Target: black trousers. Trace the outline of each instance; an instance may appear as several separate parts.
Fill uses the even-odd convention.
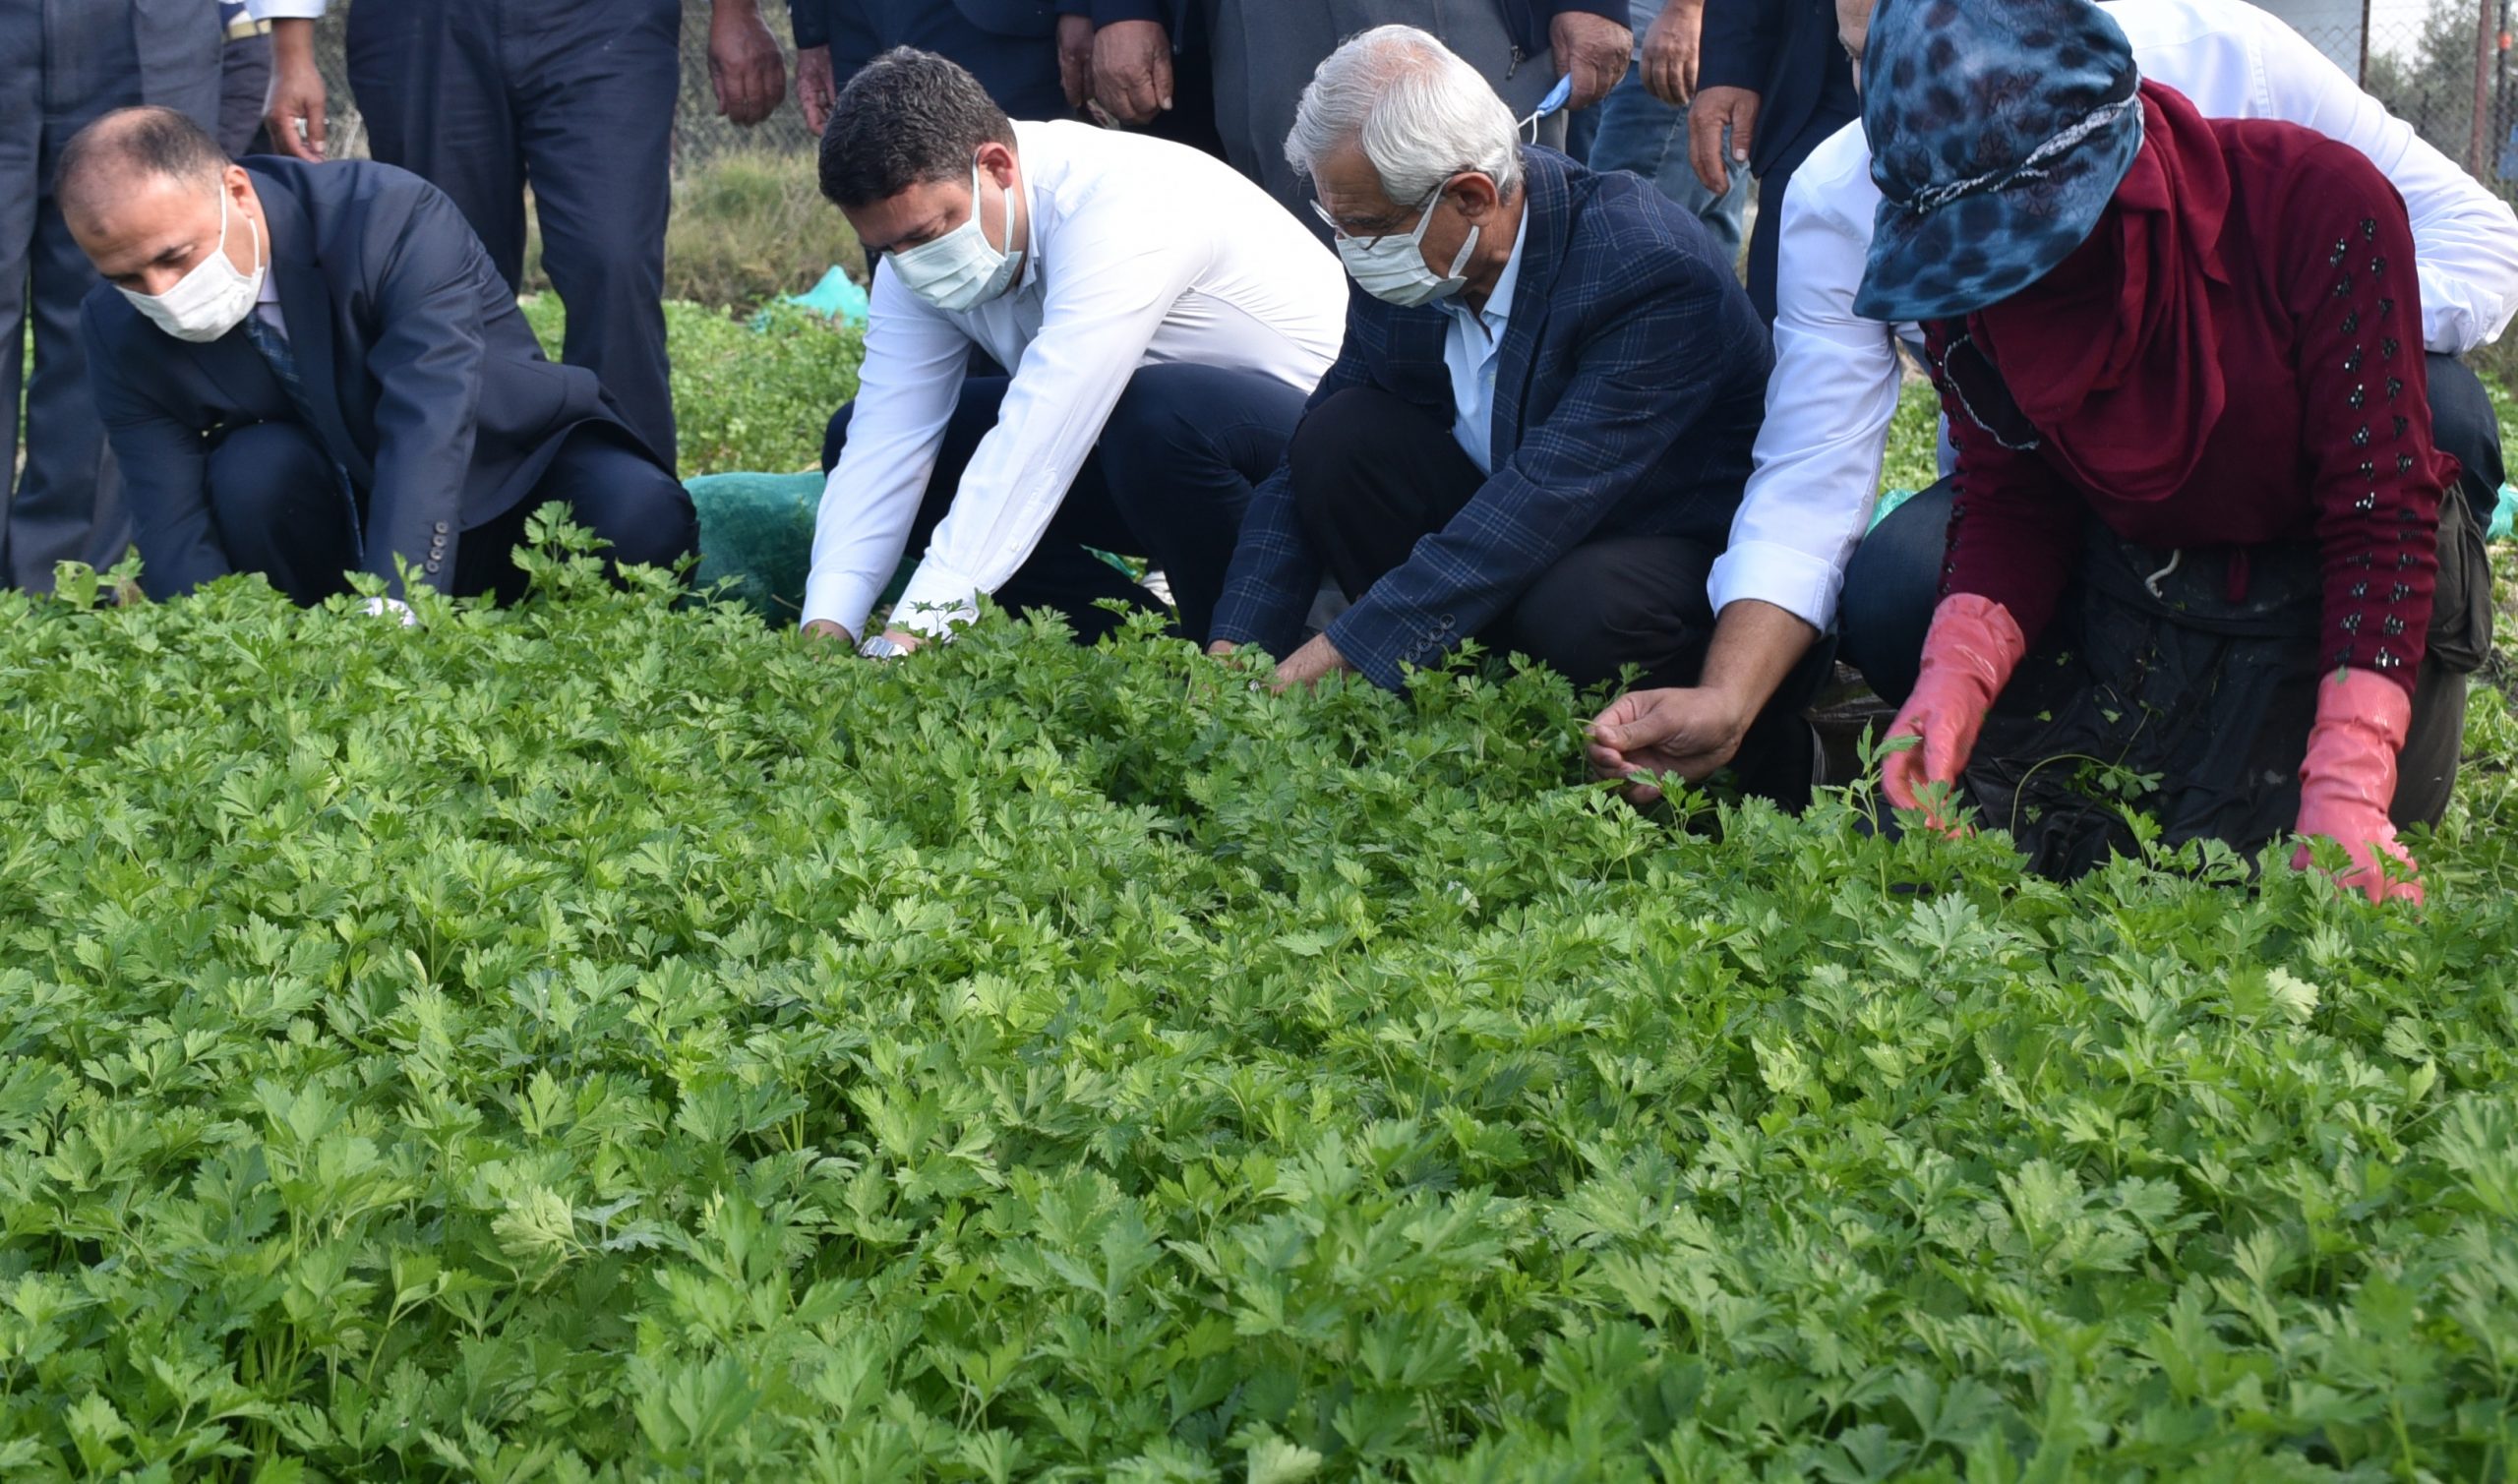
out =
[[[1595,533],[1550,565],[1476,638],[1491,651],[1525,653],[1584,687],[1618,682],[1628,666],[1637,668],[1640,687],[1690,686],[1698,682],[1714,625],[1707,580],[1723,545],[1719,537]],[[1349,599],[1359,601],[1375,582],[1407,562],[1418,540],[1449,525],[1487,481],[1459,445],[1449,423],[1376,386],[1333,393],[1303,420],[1289,450],[1293,494],[1305,536]],[[1795,806],[1806,801],[1812,777],[1814,737],[1801,714],[1832,665],[1832,644],[1817,645],[1750,730],[1734,768],[1744,788]]]
[[[1047,609],[1065,615],[1079,642],[1091,643],[1119,626],[1122,618],[1096,605],[1112,598],[1134,609],[1161,611],[1157,597],[1096,554],[1095,550],[1147,557],[1166,575],[1184,635],[1205,643],[1251,491],[1280,465],[1307,394],[1262,373],[1173,362],[1137,370],[1037,549],[993,598],[1016,613]],[[947,512],[978,444],[995,427],[1010,378],[975,374],[966,381],[909,537],[908,552],[921,553]],[[841,407],[829,425],[822,458],[827,472],[844,450],[854,403]]]
[[[563,361],[594,370],[631,426],[672,462],[678,446],[661,303],[673,120],[679,92],[681,7],[672,0],[391,0],[354,7],[348,26],[347,72],[377,158],[417,173],[448,194],[472,225],[510,288],[521,282],[526,237],[525,191],[529,182],[542,231],[543,267],[568,311]]]
[[[132,524],[89,383],[80,306],[100,279],[70,234],[52,190],[60,151],[81,129],[111,108],[145,101],[129,3],[74,6],[0,2],[0,584],[35,592],[51,591],[55,563],[72,559],[103,569],[118,560],[131,542]],[[22,392],[26,433],[24,469],[17,468]],[[32,338],[31,378],[28,377],[24,346]]]
[[[223,435],[209,456],[210,499],[217,536],[235,570],[262,572],[273,587],[303,605],[350,590],[346,574],[363,567],[359,531],[364,522],[362,505],[317,440],[296,423],[259,423]],[[669,567],[697,548],[697,521],[688,494],[671,475],[610,428],[589,424],[571,433],[534,489],[508,510],[461,532],[452,574],[441,589],[455,597],[492,594],[505,603],[522,595],[526,578],[511,561],[529,515],[555,500],[569,505],[576,522],[609,543],[614,562]]]

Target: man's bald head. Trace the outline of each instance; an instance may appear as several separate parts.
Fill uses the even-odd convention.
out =
[[[170,179],[209,194],[232,162],[214,139],[185,114],[161,106],[137,106],[109,112],[80,132],[63,150],[55,193],[66,217],[92,213],[104,200],[135,191],[152,179]]]
[[[63,152],[56,188],[57,201],[72,235],[106,281],[133,294],[160,295],[222,247],[239,272],[251,274],[267,260],[269,233],[249,172],[234,164],[207,133],[181,113],[158,107],[133,107],[106,114],[75,137]]]

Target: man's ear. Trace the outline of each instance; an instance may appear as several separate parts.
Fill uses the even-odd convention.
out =
[[[1481,173],[1469,173],[1455,178],[1445,186],[1457,209],[1468,219],[1473,222],[1481,221],[1500,208],[1502,196],[1491,178]]]
[[[1011,147],[994,141],[982,145],[976,157],[986,175],[1001,189],[1011,188],[1014,182],[1017,157]]]

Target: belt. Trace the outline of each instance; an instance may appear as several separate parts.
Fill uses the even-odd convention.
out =
[[[225,40],[232,41],[247,39],[254,36],[270,34],[271,23],[267,20],[258,21],[246,16],[228,24],[225,30]]]

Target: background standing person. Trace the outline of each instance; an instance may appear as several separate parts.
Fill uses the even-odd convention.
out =
[[[233,157],[265,151],[256,148],[271,74],[270,22],[254,19],[245,0],[214,0],[224,38],[221,66],[221,93],[216,135],[222,148]]]
[[[1705,0],[1699,87],[1690,109],[1690,144],[1698,180],[1709,192],[1728,189],[1732,171],[1745,165],[1760,182],[1760,208],[1750,246],[1747,285],[1758,314],[1771,326],[1776,314],[1778,246],[1786,197],[1793,174],[1819,145],[1859,116],[1860,104],[1851,70],[1839,43],[1833,0]]]
[[[1216,123],[1212,65],[1206,0],[1057,0],[1059,68],[1069,105],[1081,110],[1091,103],[1112,122],[1221,155],[1223,148]]]
[[[1049,0],[788,0],[798,51],[797,95],[808,126],[819,137],[840,89],[872,57],[899,45],[946,56],[969,71],[1007,115],[1020,119],[1066,118],[1079,104],[1062,85],[1056,39],[1059,17]]]
[[[1731,263],[1737,265],[1744,234],[1750,175],[1744,162],[1725,159],[1728,187],[1714,192],[1698,179],[1692,155],[1689,107],[1699,85],[1701,26],[1706,0],[1630,0],[1637,46],[1635,67],[1600,105],[1588,164],[1594,171],[1627,170],[1644,177],[1706,224]]]
[[[1315,220],[1307,207],[1307,184],[1286,157],[1285,145],[1300,97],[1321,61],[1351,35],[1384,24],[1418,25],[1480,73],[1519,119],[1533,113],[1561,77],[1573,79],[1571,97],[1538,127],[1540,144],[1563,145],[1567,115],[1604,99],[1625,74],[1633,48],[1628,0],[1469,0],[1437,7],[1415,0],[1216,0],[1213,38],[1217,121],[1227,158],[1309,225]]]
[[[351,9],[347,41],[348,76],[377,159],[411,170],[445,191],[471,223],[510,290],[521,284],[526,238],[525,190],[530,185],[542,232],[544,268],[568,310],[563,360],[594,370],[634,427],[671,461],[677,444],[662,308],[673,121],[680,88],[680,0],[369,0]],[[275,150],[312,162],[326,159],[326,88],[313,59],[313,26],[328,0],[248,0],[258,18],[273,20],[274,73],[266,115]],[[739,125],[754,125],[774,111],[786,91],[783,53],[752,0],[713,0],[709,67],[721,113]]]
[[[148,101],[179,109],[207,127],[218,120],[220,46],[218,13],[212,4],[149,5],[130,0],[85,0],[67,4],[0,3],[0,419],[7,427],[7,458],[0,465],[0,493],[10,496],[0,527],[0,576],[12,587],[48,592],[55,563],[68,559],[109,566],[129,545],[131,526],[90,390],[79,324],[80,305],[99,280],[68,230],[54,195],[60,152],[83,127],[114,108]],[[22,391],[28,432],[27,461],[11,490],[9,475],[16,467]],[[33,377],[24,376],[28,326],[33,335]]]

